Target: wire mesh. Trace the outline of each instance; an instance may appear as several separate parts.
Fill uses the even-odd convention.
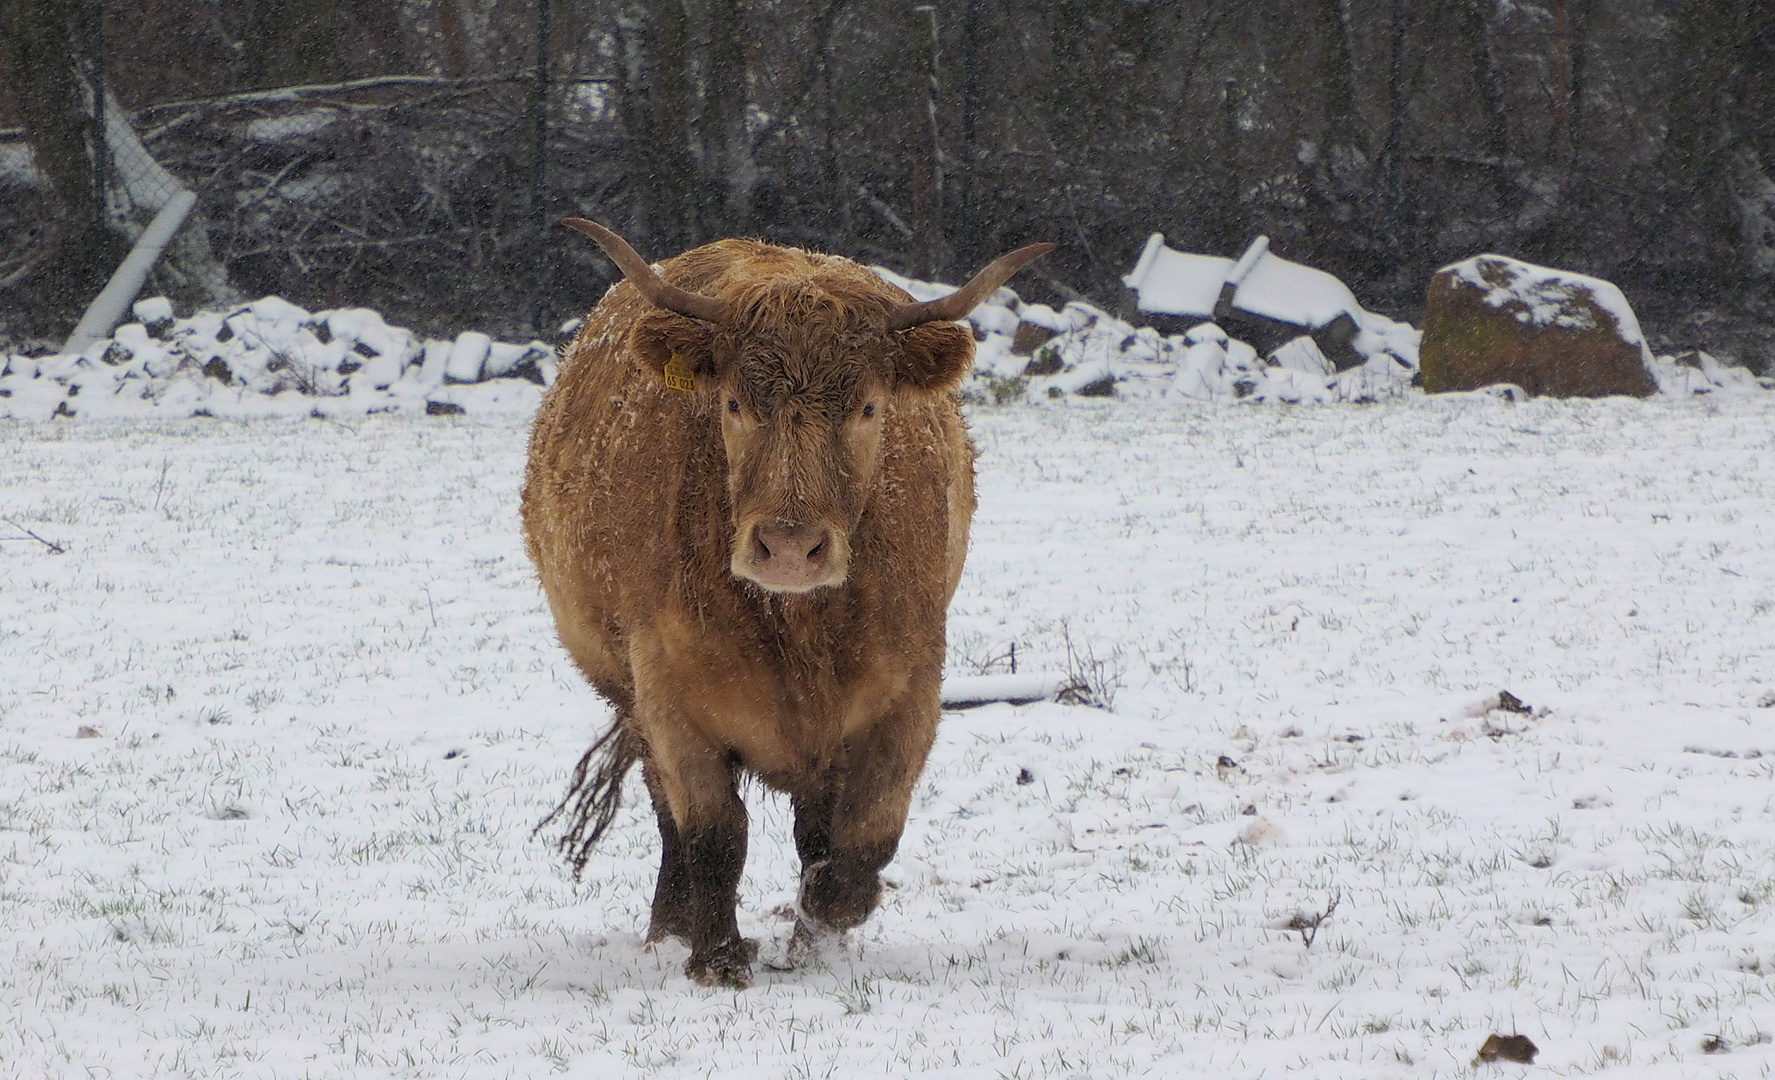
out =
[[[107,163],[105,185],[109,212],[115,221],[138,230],[147,223],[139,218],[150,217],[166,206],[174,196],[189,189],[159,163],[145,147],[114,96],[106,92],[104,99],[103,128]]]

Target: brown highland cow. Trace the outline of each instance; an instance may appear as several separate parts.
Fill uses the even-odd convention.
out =
[[[791,796],[802,872],[792,954],[819,934],[858,926],[874,908],[938,723],[947,606],[961,575],[974,503],[972,450],[953,391],[973,360],[972,334],[955,322],[1050,245],[1031,245],[1000,258],[954,295],[920,304],[853,261],[745,240],[720,240],[650,268],[619,236],[588,220],[565,221],[598,242],[626,275],[586,318],[535,421],[521,506],[526,538],[563,645],[595,689],[615,707],[614,724],[583,756],[561,806],[568,828],[560,844],[578,873],[614,815],[627,769],[640,760],[663,844],[648,941],[675,934],[691,947],[686,973],[702,983],[747,986],[756,945],[740,937],[734,911],[747,842],[747,815],[737,788],[742,771]]]

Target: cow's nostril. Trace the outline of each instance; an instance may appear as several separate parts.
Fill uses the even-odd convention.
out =
[[[801,563],[816,564],[824,560],[830,549],[832,537],[830,531],[817,525],[776,523],[758,525],[753,534],[753,555],[759,561],[785,565]]]
[[[743,549],[736,548],[732,572],[738,577],[754,581],[774,591],[801,592],[842,581],[847,557],[844,533],[821,524],[766,519],[756,523],[749,532]]]

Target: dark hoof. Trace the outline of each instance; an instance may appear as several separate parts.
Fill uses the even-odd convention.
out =
[[[793,929],[783,952],[780,956],[766,962],[766,967],[775,972],[791,972],[800,969],[819,956],[825,946],[839,938],[840,933],[821,926],[803,917],[797,912]]]
[[[800,895],[800,907],[804,913],[825,928],[842,931],[854,928],[865,921],[877,905],[882,890],[879,875],[872,869],[867,869],[850,860],[828,859],[804,866]]]
[[[715,946],[702,955],[694,953],[686,963],[685,970],[686,976],[703,986],[718,986],[743,990],[752,984],[751,964],[757,953],[757,943],[751,939],[734,938]]]
[[[838,937],[838,933],[820,925],[798,917],[787,944],[786,955],[787,962],[796,968],[802,966],[819,952],[823,946]]]

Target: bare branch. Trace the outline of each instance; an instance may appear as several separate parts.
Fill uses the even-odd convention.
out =
[[[314,84],[280,87],[268,90],[243,92],[157,103],[140,107],[134,113],[139,116],[161,110],[190,107],[288,102],[305,97],[391,87],[420,87],[468,89],[494,85],[529,83],[535,81],[533,72],[455,78],[409,75],[387,75],[327,84]],[[554,77],[552,81],[586,84],[608,84],[617,81],[608,77]]]
[[[67,550],[65,546],[59,543],[48,540],[10,518],[4,518],[0,520],[24,533],[26,537],[37,541],[49,549],[52,554],[60,555],[65,554]],[[15,537],[10,539],[24,539]]]
[[[1316,912],[1310,915],[1297,912],[1284,928],[1299,932],[1303,940],[1303,948],[1310,948],[1316,938],[1317,933],[1322,924],[1330,918],[1341,902],[1341,893],[1332,897],[1323,912]]]

